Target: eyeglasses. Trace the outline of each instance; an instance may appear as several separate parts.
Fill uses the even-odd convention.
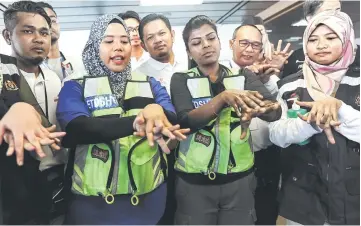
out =
[[[242,48],[247,48],[250,44],[253,50],[261,50],[262,48],[262,43],[258,42],[251,42],[247,40],[239,40],[239,46]]]
[[[139,32],[139,26],[135,27],[134,28],[132,27],[128,27],[129,32]]]

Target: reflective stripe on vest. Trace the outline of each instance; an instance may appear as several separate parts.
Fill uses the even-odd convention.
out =
[[[176,170],[188,173],[201,173],[206,174],[215,173],[224,174],[242,172],[251,168],[254,163],[254,158],[250,143],[249,129],[245,139],[240,140],[241,131],[241,127],[239,126],[240,120],[237,116],[232,108],[229,107],[222,110],[217,118],[209,123],[206,127],[188,136],[186,140],[181,142],[178,147],[178,157],[175,166]],[[194,108],[197,108],[207,103],[212,99],[210,82],[208,78],[200,75],[197,68],[192,68],[188,73],[189,77],[187,81],[187,87],[191,94]],[[233,75],[231,71],[227,71],[227,75],[223,80],[223,84],[227,90],[231,89],[244,90],[245,76],[237,75]]]
[[[164,182],[165,176],[163,170],[166,170],[166,162],[164,154],[156,147],[150,147],[145,140],[132,135],[111,142],[107,144],[78,145],[76,151],[72,191],[77,194],[89,196],[105,196],[109,194],[130,194],[139,195],[151,192]],[[154,99],[151,87],[147,76],[140,74],[132,74],[132,79],[127,82],[123,99],[119,102],[124,103],[123,107],[119,106],[118,100],[112,92],[108,77],[99,77],[85,78],[83,83],[84,91],[84,98],[93,117],[104,116],[114,114],[118,114],[122,117],[137,115],[147,104],[154,103]]]

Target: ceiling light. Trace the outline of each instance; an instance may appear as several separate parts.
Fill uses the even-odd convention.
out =
[[[267,33],[271,33],[273,31],[271,30],[266,30]]]
[[[140,0],[140,6],[159,6],[176,5],[198,5],[203,3],[203,0]]]
[[[291,37],[285,40],[287,42],[296,42],[302,39],[302,37],[297,37],[299,36],[295,37]]]
[[[292,24],[291,26],[297,26],[295,27],[303,26],[307,26],[308,24],[306,20],[304,19],[301,20]]]

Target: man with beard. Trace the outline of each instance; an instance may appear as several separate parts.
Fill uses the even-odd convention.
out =
[[[51,45],[49,53],[46,59],[44,60],[43,65],[45,66],[56,73],[59,77],[62,82],[64,78],[73,73],[73,69],[72,64],[68,61],[66,59],[62,52],[59,49],[60,26],[59,25],[57,15],[52,6],[49,4],[45,2],[38,2],[37,4],[44,9],[48,16],[50,17],[51,21]]]
[[[144,50],[141,44],[141,40],[139,36],[139,25],[141,20],[137,12],[131,11],[127,11],[127,12],[119,14],[119,15],[124,21],[129,30],[132,49],[131,62],[132,71],[136,70],[139,66],[149,59],[149,54],[145,51]]]
[[[3,32],[3,36],[7,44],[11,45],[12,49],[12,55],[16,60],[17,67],[8,68],[9,71],[17,76],[19,81],[11,81],[4,83],[4,89],[12,91],[19,90],[18,94],[23,102],[33,105],[42,117],[43,124],[47,127],[57,124],[56,113],[56,104],[55,100],[61,88],[61,82],[58,76],[52,71],[46,68],[40,66],[43,61],[48,55],[51,41],[50,29],[51,25],[51,21],[44,10],[35,2],[27,1],[20,1],[12,4],[4,13],[4,20],[5,28]],[[19,162],[23,167],[17,167],[13,158],[4,158],[2,166],[6,172],[15,172],[3,175],[2,188],[4,196],[4,206],[7,213],[7,218],[3,221],[7,224],[48,224],[50,219],[50,210],[52,206],[52,187],[48,182],[48,173],[57,171],[57,168],[62,175],[62,166],[66,159],[64,151],[56,151],[59,147],[54,149],[49,146],[43,146],[44,155],[37,155],[33,152],[24,154],[24,160]]]
[[[183,64],[175,55],[172,48],[174,43],[175,33],[170,24],[169,20],[165,16],[157,14],[150,14],[143,18],[139,26],[139,34],[144,48],[150,55],[150,59],[141,65],[138,69],[138,71],[147,75],[153,77],[159,81],[165,87],[170,95],[170,83],[172,75],[176,72],[179,72],[187,70],[187,65]]]

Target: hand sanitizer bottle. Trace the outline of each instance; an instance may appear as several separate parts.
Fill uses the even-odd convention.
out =
[[[295,98],[291,98],[287,100],[293,100],[292,109],[289,109],[287,112],[287,117],[290,118],[298,118],[298,113],[300,113],[302,115],[308,114],[306,109],[299,108],[301,107],[295,102],[299,99]],[[298,144],[302,146],[307,144],[311,141],[308,139]]]

